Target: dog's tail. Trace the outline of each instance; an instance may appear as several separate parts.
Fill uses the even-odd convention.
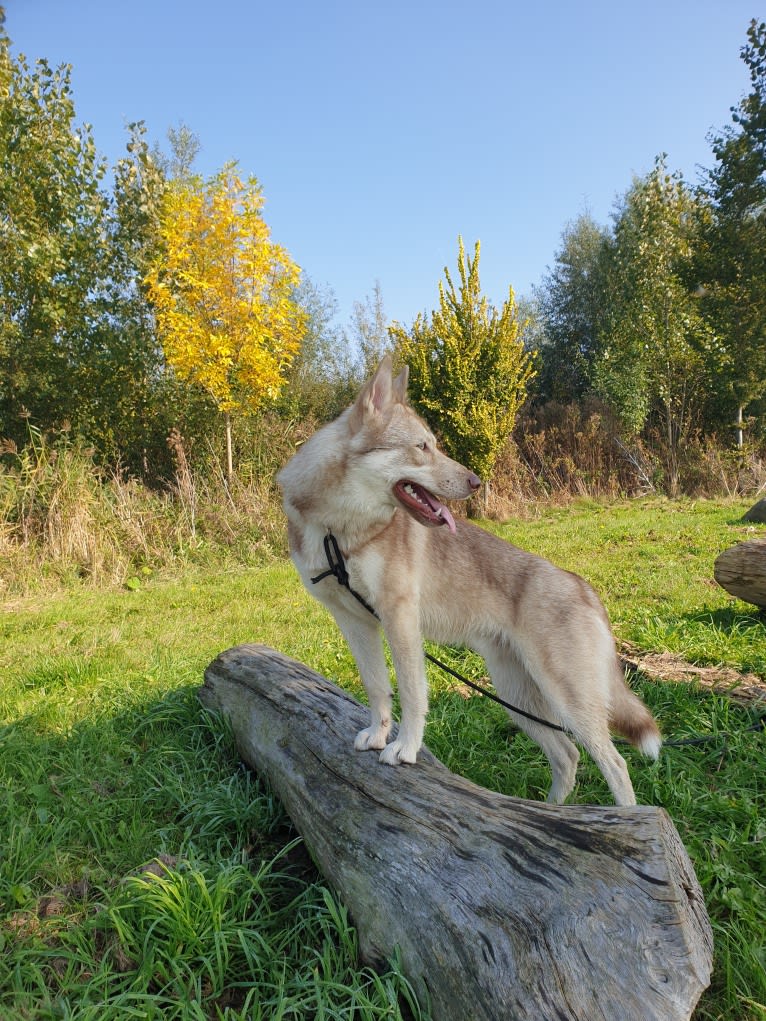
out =
[[[610,726],[652,759],[658,758],[662,743],[662,737],[657,724],[647,707],[630,689],[625,682],[622,670],[618,665],[616,682],[613,686],[610,713]]]

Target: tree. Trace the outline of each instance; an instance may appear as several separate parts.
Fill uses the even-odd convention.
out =
[[[727,349],[727,370],[718,381],[738,419],[738,444],[742,445],[743,408],[766,394],[766,23],[754,19],[747,30],[747,43],[740,52],[750,72],[751,90],[732,111],[733,124],[711,140],[717,165],[707,173],[702,189],[712,202],[713,212],[704,235],[706,244],[700,260],[704,294],[703,307]]]
[[[298,349],[305,326],[303,314],[293,298],[300,271],[285,249],[271,241],[269,229],[262,216],[263,194],[255,177],[242,182],[233,163],[205,182],[197,176],[171,182],[165,197],[161,219],[162,252],[153,263],[146,281],[156,315],[158,331],[168,363],[181,378],[203,388],[210,396],[225,419],[228,478],[233,474],[231,414],[235,410],[252,413],[277,396],[285,380],[285,372]]]
[[[156,336],[153,313],[142,282],[157,251],[159,240],[159,215],[166,182],[147,145],[142,121],[129,125],[126,153],[113,168],[113,188],[104,222],[106,254],[105,279],[97,302],[98,314],[94,319],[73,373],[80,381],[77,388],[82,394],[79,416],[80,428],[105,457],[145,476],[161,474],[167,457],[166,437],[173,423],[169,406],[163,355]]]
[[[280,414],[302,419],[311,418],[321,421],[328,421],[336,417],[353,399],[360,386],[347,335],[336,323],[338,308],[336,296],[329,286],[321,287],[303,274],[294,296],[304,315],[305,329],[299,350],[289,368],[287,382],[279,400]]]
[[[535,384],[536,393],[540,399],[567,402],[580,400],[590,388],[593,361],[597,350],[597,338],[606,303],[602,263],[609,232],[597,224],[590,215],[584,214],[563,230],[561,247],[556,255],[554,267],[547,272],[540,287],[534,290],[542,333],[539,346],[540,364]]]
[[[89,127],[76,127],[69,66],[53,69],[42,59],[31,70],[22,56],[12,60],[8,37],[0,30],[0,420],[4,434],[22,443],[26,436],[25,415],[45,429],[76,419],[83,395],[81,377],[72,371],[85,355],[108,275],[108,254],[105,232],[108,199],[100,188],[107,166],[98,156]]]
[[[169,153],[165,152],[157,145],[152,153],[153,160],[161,169],[165,177],[169,180],[191,179],[194,175],[193,166],[202,147],[199,137],[188,125],[181,121],[176,128],[172,126],[167,129],[166,135],[169,147]]]
[[[77,127],[69,66],[52,70],[44,59],[30,69],[24,58],[11,59],[8,39],[0,34],[0,364],[0,419],[2,435],[22,444],[27,439],[27,417],[42,431],[67,427],[94,447],[98,458],[146,473],[150,457],[166,456],[165,439],[169,425],[162,355],[155,338],[153,318],[141,283],[155,250],[164,177],[147,150],[143,123],[130,124],[126,155],[116,163],[111,193],[105,188],[106,162],[98,157],[89,127]]]
[[[613,240],[608,248],[605,273],[610,302],[600,336],[600,349],[593,376],[596,388],[628,430],[638,433],[654,410],[660,414],[665,439],[667,480],[670,495],[677,494],[679,482],[679,454],[698,418],[709,388],[710,368],[718,351],[713,333],[703,319],[692,280],[701,209],[695,197],[679,175],[667,173],[663,156],[659,157],[652,172],[634,182],[617,217]]]
[[[363,302],[354,301],[352,317],[352,341],[359,351],[359,366],[358,377],[361,382],[370,376],[375,370],[385,354],[389,352],[390,341],[380,282],[375,280],[372,297],[366,296]]]
[[[428,318],[420,313],[409,331],[396,323],[389,329],[398,357],[410,367],[409,393],[414,406],[439,433],[449,455],[470,467],[485,480],[489,478],[498,455],[510,437],[518,410],[525,398],[527,385],[533,374],[533,358],[524,348],[520,336],[521,326],[512,288],[499,313],[481,293],[479,274],[480,243],[476,242],[473,259],[466,255],[463,242],[459,237],[458,270],[460,281],[457,289],[448,270],[444,269],[446,284],[439,283],[439,308]]]

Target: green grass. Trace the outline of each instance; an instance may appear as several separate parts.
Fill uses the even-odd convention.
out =
[[[201,714],[195,693],[206,665],[224,648],[246,641],[272,644],[360,694],[353,662],[333,623],[300,585],[290,565],[271,560],[256,568],[198,572],[173,581],[149,576],[131,591],[73,588],[64,595],[15,602],[0,619],[0,1018],[189,1018],[408,1018],[421,1016],[395,960],[381,976],[361,967],[354,929],[336,897],[325,888],[270,790],[240,766],[226,728]],[[637,684],[670,738],[710,734],[706,744],[666,749],[656,765],[626,752],[639,800],[668,809],[694,862],[715,928],[715,978],[695,1013],[696,1020],[766,1018],[764,736],[752,728],[757,710],[686,686],[642,681]],[[607,507],[591,503],[547,510],[494,530],[587,576],[603,595],[619,636],[652,651],[672,650],[692,659],[766,673],[766,627],[752,608],[731,599],[711,582],[714,556],[746,534],[739,521],[744,505],[648,501]],[[534,744],[510,729],[503,711],[480,697],[467,698],[434,668],[427,743],[450,768],[503,793],[539,799],[549,784],[547,765]],[[582,762],[574,799],[609,804],[604,781],[589,761]],[[480,661],[450,650],[446,657],[473,675],[482,675]]]

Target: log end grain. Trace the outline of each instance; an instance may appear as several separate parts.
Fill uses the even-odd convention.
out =
[[[766,607],[766,538],[754,538],[742,542],[720,553],[714,564],[714,578],[719,585],[732,595],[761,608]]]

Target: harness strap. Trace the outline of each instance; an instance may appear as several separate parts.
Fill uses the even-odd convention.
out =
[[[330,576],[335,577],[339,584],[347,589],[350,593],[365,609],[379,620],[379,616],[373,607],[357,592],[351,588],[345,562],[336,539],[331,532],[325,536],[323,544],[329,567],[326,571],[311,579],[313,585]]]
[[[344,559],[336,539],[332,533],[328,532],[323,541],[324,548],[328,563],[328,569],[315,577],[311,578],[312,584],[316,584],[330,576],[334,577],[362,606],[378,620],[380,620],[378,613],[362,596],[351,587]],[[512,712],[525,718],[556,731],[565,732],[565,728],[550,721],[541,718],[509,703],[487,688],[470,680],[427,652],[424,652],[425,658],[469,687]]]

